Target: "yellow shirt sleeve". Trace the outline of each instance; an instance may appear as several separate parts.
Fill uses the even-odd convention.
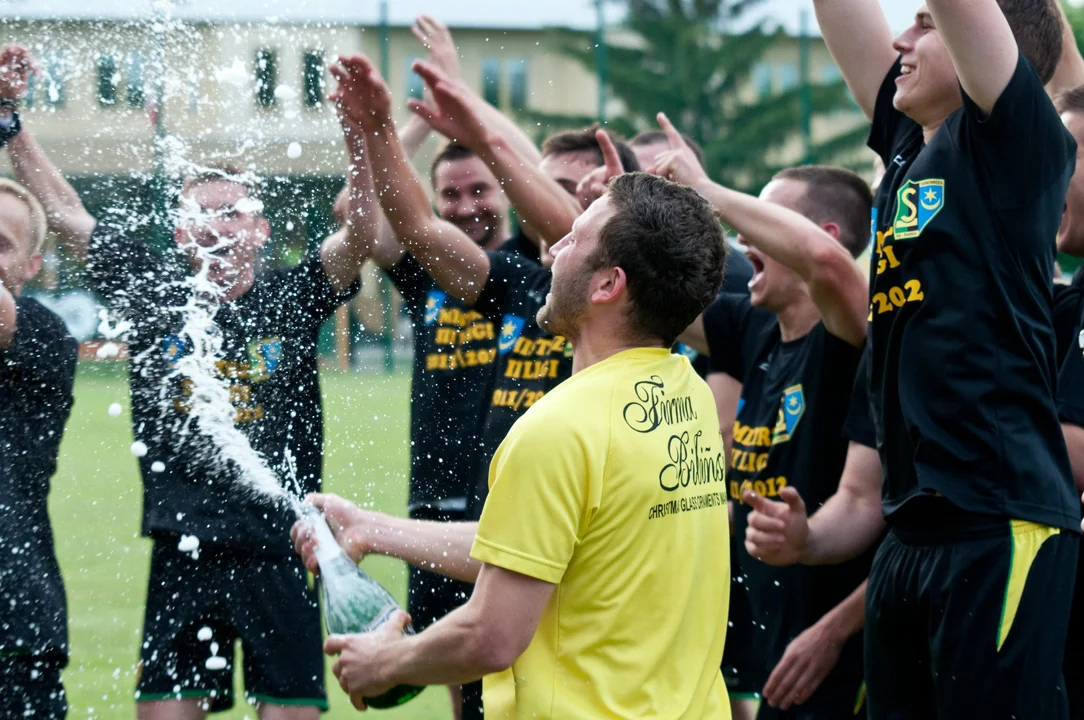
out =
[[[515,424],[496,454],[490,468],[489,490],[470,555],[477,560],[554,584],[561,581],[576,546],[597,503],[597,482],[592,482],[592,470],[600,478],[603,458],[593,459],[587,444],[570,428],[546,424],[541,416],[528,414]]]

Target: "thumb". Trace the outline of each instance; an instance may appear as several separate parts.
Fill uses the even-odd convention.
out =
[[[305,501],[311,504],[319,510],[323,511],[327,502],[329,495],[322,493],[311,493],[306,496]]]
[[[743,503],[749,506],[755,511],[771,517],[779,517],[781,514],[782,505],[757,494],[748,488],[743,493],[741,499]]]
[[[324,653],[330,656],[339,655],[345,647],[347,639],[347,635],[329,635],[325,640],[323,648]]]
[[[798,491],[790,485],[781,489],[778,496],[784,501],[790,510],[796,513],[806,515],[806,506]]]
[[[386,621],[385,626],[393,630],[398,634],[403,634],[406,630],[407,626],[411,623],[411,616],[406,612],[402,610],[398,610]]]

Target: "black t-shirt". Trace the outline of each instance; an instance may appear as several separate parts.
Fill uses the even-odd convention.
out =
[[[869,373],[871,353],[867,344],[860,360],[856,373],[843,433],[847,439],[874,450],[878,449],[869,395]]]
[[[503,243],[498,251],[522,257],[530,260],[536,263],[541,263],[541,255],[539,246],[525,235],[521,227],[517,227],[515,234]]]
[[[292,553],[288,532],[293,519],[287,506],[256,498],[242,489],[238,467],[218,454],[217,447],[190,416],[192,383],[178,372],[177,360],[191,353],[194,340],[183,333],[183,319],[178,311],[193,293],[184,284],[189,272],[175,251],[162,256],[101,221],[91,240],[86,271],[91,286],[133,325],[128,334],[130,387],[134,437],[149,449],[139,462],[144,488],[143,532],[147,535],[194,534],[199,540],[277,554]],[[228,381],[236,425],[284,485],[299,496],[319,490],[322,475],[323,419],[317,365],[317,341],[320,327],[333,311],[357,292],[358,283],[340,293],[334,290],[318,256],[309,256],[298,266],[261,275],[243,296],[221,305],[214,318],[221,337],[221,356],[216,364],[218,376]],[[290,479],[288,453],[296,470],[296,482]]]
[[[748,283],[752,279],[753,271],[752,264],[744,254],[731,248],[728,253],[724,269],[723,280],[718,297],[725,294],[748,295]],[[675,344],[673,351],[685,355],[690,361],[700,377],[705,378],[711,371],[711,362],[709,357],[702,356],[694,349],[680,342]]]
[[[1057,333],[1058,355],[1061,361],[1058,379],[1057,407],[1059,418],[1062,422],[1084,427],[1084,352],[1079,343],[1079,336],[1084,327],[1084,283],[1074,277],[1073,283],[1068,286],[1058,285],[1054,287],[1055,305],[1055,326]]]
[[[887,167],[872,210],[875,248],[871,264],[870,388],[885,474],[884,503],[888,520],[909,499],[939,493],[976,519],[1016,518],[1077,531],[1079,512],[1072,488],[1068,458],[1053,402],[1058,369],[1052,315],[1052,271],[1065,191],[1075,165],[1075,143],[1062,124],[1032,66],[1021,56],[1016,72],[987,119],[965,94],[963,107],[950,115],[926,146],[920,126],[892,107],[898,61],[880,89],[869,144]]]
[[[67,662],[68,647],[65,593],[54,549],[54,542],[47,507],[51,479],[56,470],[59,447],[72,406],[77,347],[60,318],[32,298],[17,297],[17,325],[13,345],[0,352],[0,540],[0,657],[12,654],[30,654],[62,666]]]
[[[480,431],[496,366],[497,338],[494,323],[479,312],[442,290],[414,257],[407,254],[388,272],[411,313],[414,332],[414,362],[411,402],[411,475],[409,501],[411,511],[428,506],[444,511],[465,512],[480,451]]]
[[[572,347],[563,336],[554,336],[541,329],[536,322],[537,313],[544,304],[552,282],[552,272],[528,259],[502,252],[489,254],[490,264],[489,277],[474,307],[493,320],[499,330],[496,370],[488,400],[481,436],[481,454],[475,472],[475,482],[469,504],[469,516],[478,520],[488,492],[488,468],[493,456],[516,420],[548,392],[572,374]]]
[[[850,595],[867,578],[873,551],[844,564],[819,567],[772,567],[750,556],[743,546],[750,510],[740,499],[746,487],[767,498],[775,498],[784,486],[797,488],[812,513],[837,491],[849,444],[842,433],[861,350],[830,334],[820,322],[802,338],[783,343],[775,313],[752,307],[747,296],[726,295],[712,304],[703,316],[714,370],[724,372],[742,382],[742,394],[734,427],[729,476],[729,495],[734,504],[734,543],[737,547],[758,634],[749,649],[762,684],[782,656],[788,643]],[[857,636],[849,640],[833,673],[858,677],[862,666],[862,640]]]

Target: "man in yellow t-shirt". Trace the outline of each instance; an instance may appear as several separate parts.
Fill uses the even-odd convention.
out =
[[[676,337],[712,301],[721,280],[725,249],[722,231],[709,205],[692,190],[651,175],[633,173],[615,177],[607,193],[576,220],[571,233],[554,247],[553,288],[537,319],[547,331],[569,337],[574,348],[573,376],[539,401],[514,426],[491,462],[489,495],[479,524],[430,524],[368,513],[336,497],[316,496],[344,548],[355,557],[371,552],[392,555],[477,584],[470,601],[418,635],[402,637],[405,613],[372,634],[330,637],[324,650],[340,656],[334,672],[356,706],[394,686],[462,683],[485,676],[484,701],[486,718],[650,718],[725,719],[731,714],[719,666],[725,638],[730,578],[724,452],[712,394],[684,357],[668,352]],[[315,569],[312,535],[298,525],[294,540],[310,568]]]

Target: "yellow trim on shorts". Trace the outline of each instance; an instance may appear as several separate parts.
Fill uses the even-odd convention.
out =
[[[1000,651],[1011,629],[1021,601],[1028,574],[1043,544],[1052,537],[1060,533],[1061,529],[1021,520],[1010,520],[1012,541],[1009,572],[999,627],[997,649]]]
[[[853,711],[853,716],[858,716],[866,702],[867,690],[865,681],[863,681],[860,686],[859,690],[856,697],[856,700]]]

